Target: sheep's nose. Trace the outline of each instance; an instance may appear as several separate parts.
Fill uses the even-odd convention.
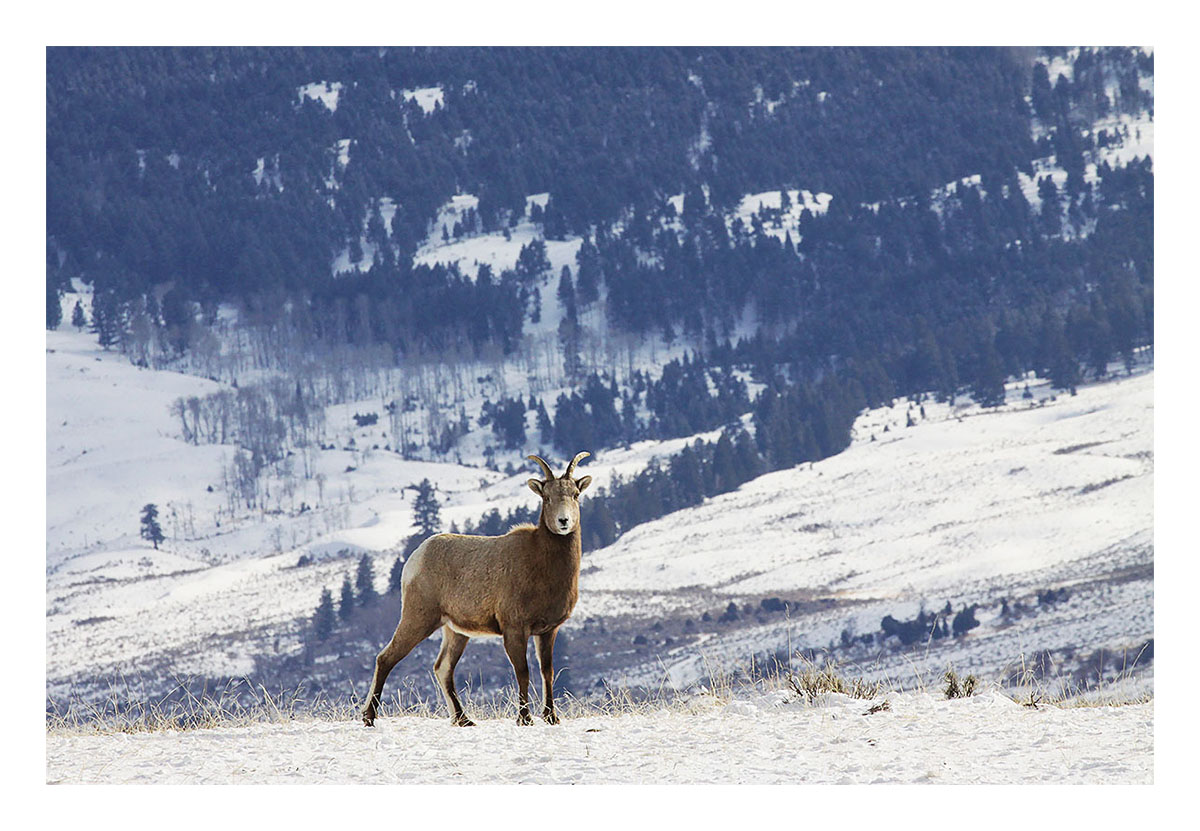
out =
[[[567,518],[559,517],[558,522],[560,527],[565,529],[569,523],[569,519]]]

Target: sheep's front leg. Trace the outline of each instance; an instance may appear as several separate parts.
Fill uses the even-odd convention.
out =
[[[508,658],[513,667],[516,678],[518,689],[519,712],[517,721],[517,725],[531,725],[532,721],[528,705],[528,687],[529,675],[527,657],[527,651],[528,635],[523,631],[506,630],[503,634],[503,644]]]
[[[554,672],[553,667],[553,649],[557,629],[535,636],[535,645],[543,682],[543,707],[542,718],[549,724],[558,724],[559,720],[554,710],[553,689]]]

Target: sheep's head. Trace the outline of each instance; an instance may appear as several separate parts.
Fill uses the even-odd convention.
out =
[[[547,463],[538,456],[528,456],[530,460],[537,462],[541,467],[545,476],[545,480],[533,479],[528,480],[528,485],[542,500],[542,523],[554,534],[569,535],[578,527],[580,514],[579,501],[580,494],[590,485],[592,477],[584,476],[578,479],[572,479],[576,464],[582,459],[590,455],[587,451],[577,454],[561,477],[556,477]]]

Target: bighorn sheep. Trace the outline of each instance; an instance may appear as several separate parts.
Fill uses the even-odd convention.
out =
[[[591,477],[571,478],[578,462],[591,454],[582,451],[571,461],[562,477],[555,477],[549,465],[536,455],[527,457],[540,465],[546,479],[529,479],[527,484],[542,500],[539,523],[519,525],[500,537],[438,534],[426,539],[403,566],[401,584],[402,616],[390,643],[378,654],[372,684],[362,716],[365,725],[373,726],[384,684],[392,668],[416,646],[441,626],[444,639],[433,672],[444,694],[454,725],[474,726],[464,712],[455,690],[454,670],[471,636],[500,636],[516,677],[519,695],[518,725],[531,724],[527,692],[529,675],[526,655],[528,640],[533,635],[543,682],[543,720],[557,725],[553,699],[553,648],[557,630],[572,612],[578,597],[581,547],[579,495],[591,483]]]

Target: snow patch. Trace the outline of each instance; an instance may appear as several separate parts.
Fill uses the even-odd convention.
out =
[[[440,107],[444,107],[444,91],[441,85],[431,87],[402,90],[401,94],[406,101],[415,101],[426,115],[432,114]]]
[[[341,82],[313,82],[297,88],[297,94],[301,104],[307,98],[319,101],[332,112],[336,111],[340,93],[344,87]]]

